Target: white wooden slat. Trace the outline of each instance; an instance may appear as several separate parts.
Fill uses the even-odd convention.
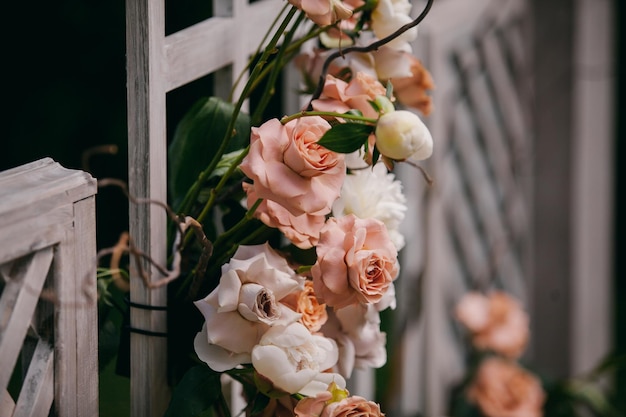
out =
[[[5,389],[0,391],[0,417],[12,417],[13,411],[15,408],[15,402],[8,391]]]
[[[75,316],[77,336],[76,341],[76,384],[78,388],[76,394],[77,416],[96,416],[98,412],[98,319],[96,273],[96,233],[95,210],[95,198],[91,197],[74,203],[74,223],[73,234],[76,244],[74,248],[74,279],[76,283],[74,297],[75,312],[71,313]]]
[[[53,248],[47,248],[33,254],[31,259],[18,261],[20,265],[19,269],[15,269],[15,274],[5,278],[5,286],[0,299],[0,344],[0,390],[6,389],[8,383],[18,355],[22,346],[23,341],[31,322],[31,318],[33,314],[53,257]]]
[[[128,0],[126,4],[127,74],[129,190],[134,197],[167,201],[166,184],[167,161],[166,150],[166,112],[165,97],[167,86],[163,76],[165,27],[164,0]],[[165,338],[154,337],[131,332],[131,415],[149,417],[163,414],[170,397],[167,381],[167,346]],[[166,260],[166,216],[162,209],[153,205],[140,205],[130,204],[130,233],[137,247],[159,263],[164,264]],[[135,271],[131,271],[130,292],[131,301],[138,304],[164,306],[167,301],[166,288],[149,290]],[[166,317],[164,312],[132,308],[131,313],[131,327],[156,332],[166,332]],[[156,270],[144,263],[145,270],[151,272],[156,278]]]
[[[249,55],[258,48],[258,43],[264,36],[279,10],[284,6],[284,2],[280,0],[265,0],[245,5],[240,5],[235,1],[233,13],[228,17],[222,17],[227,13],[221,13],[219,17],[213,17],[166,37],[164,45],[164,54],[165,60],[164,69],[165,85],[166,91],[170,91],[191,81],[213,72],[229,64],[236,63],[234,73],[238,75],[245,66]],[[245,31],[240,30],[245,27]]]
[[[23,383],[12,417],[47,417],[54,399],[54,350],[46,341],[39,340],[34,353]],[[91,414],[80,414],[87,416]]]
[[[48,157],[34,162],[11,169],[0,173],[0,229],[26,218],[33,218],[55,207],[76,201],[94,193],[96,185],[90,175],[82,171],[66,169]]]

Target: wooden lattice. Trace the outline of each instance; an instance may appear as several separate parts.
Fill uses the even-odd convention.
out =
[[[94,196],[96,189],[95,181],[86,173],[65,169],[50,159],[45,159],[0,173],[0,288],[0,416],[92,416],[98,414],[97,320],[95,262],[95,215]]]

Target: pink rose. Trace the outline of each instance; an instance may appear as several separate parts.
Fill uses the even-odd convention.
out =
[[[324,215],[329,213],[333,202],[338,197],[346,174],[344,156],[320,146],[317,142],[330,127],[329,123],[320,117],[303,117],[289,122],[284,126],[276,119],[271,119],[258,128],[252,128],[250,151],[240,165],[241,169],[253,182],[253,191],[257,197],[273,201],[286,209],[295,217],[305,214],[316,215]]]
[[[494,291],[486,296],[477,292],[471,292],[465,295],[457,305],[455,313],[457,318],[471,333],[472,342],[476,348],[484,350],[491,350],[512,359],[516,359],[523,353],[529,338],[529,319],[527,314],[522,308],[518,301],[509,295],[501,291]]]
[[[359,396],[351,396],[338,402],[331,403],[325,408],[321,417],[384,417],[384,414],[382,413],[378,404]]]
[[[313,100],[312,104],[314,109],[318,111],[327,111],[340,113],[344,113],[351,109],[356,109],[362,112],[365,117],[372,118],[377,118],[378,114],[370,104],[378,95],[385,95],[386,89],[377,79],[370,75],[363,72],[357,72],[355,77],[348,83],[336,78],[331,75],[327,75],[325,85],[320,99]]]
[[[296,246],[302,249],[308,249],[316,245],[319,238],[319,234],[326,220],[325,215],[318,215],[306,213],[298,216],[292,215],[289,211],[279,204],[270,200],[263,200],[255,212],[254,216],[270,227],[279,229],[285,236],[290,241]],[[250,208],[258,199],[254,186],[250,184],[244,183],[243,187],[247,194],[247,204]]]
[[[337,401],[327,404],[324,399],[330,396],[327,395],[320,398],[319,394],[317,398],[305,398],[300,401],[294,410],[296,417],[383,417],[384,415],[380,410],[380,406],[374,402],[365,399],[356,395]]]
[[[468,390],[468,398],[477,404],[486,417],[541,417],[545,394],[538,379],[533,375],[523,369],[513,362],[501,358],[493,357],[483,361],[479,367],[477,374]]]
[[[340,218],[331,218],[327,221],[320,234],[320,239],[316,248],[317,260],[311,271],[313,277],[315,292],[324,303],[337,309],[356,303],[376,303],[381,300],[398,273],[397,251],[390,238],[384,223],[374,218],[360,219],[351,214]]]

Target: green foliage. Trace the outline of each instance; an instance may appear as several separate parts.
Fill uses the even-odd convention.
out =
[[[209,409],[220,399],[221,395],[220,374],[213,371],[205,365],[200,365],[190,369],[184,376],[173,392],[171,401],[164,417],[196,417],[208,415]]]
[[[234,106],[216,97],[208,97],[198,100],[186,114],[177,126],[168,154],[170,199],[176,205],[185,195],[188,190],[197,179],[199,175],[214,157],[222,144],[222,140],[226,135],[226,131],[234,111]],[[227,153],[238,151],[245,147],[249,143],[250,127],[250,117],[243,113],[239,113],[235,125],[235,129],[226,149]],[[217,170],[210,174],[217,175],[222,171]],[[233,155],[225,155],[226,159]]]
[[[367,141],[370,134],[374,131],[374,127],[370,125],[354,123],[343,123],[334,126],[324,134],[318,142],[320,145],[330,150],[341,153],[351,153],[361,148]]]

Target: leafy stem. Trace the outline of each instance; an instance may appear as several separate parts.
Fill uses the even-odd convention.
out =
[[[342,118],[348,120],[353,120],[373,124],[377,123],[377,119],[367,118],[359,115],[347,113],[328,112],[322,111],[302,111],[291,115],[281,118],[280,122],[284,125],[291,121],[302,117],[313,116],[321,116]]]

